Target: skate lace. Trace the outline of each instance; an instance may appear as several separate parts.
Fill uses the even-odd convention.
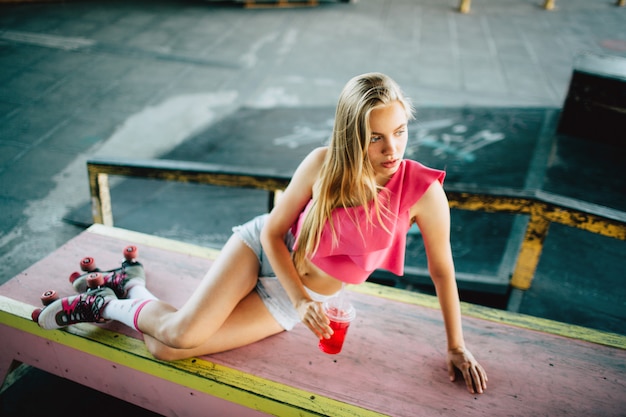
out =
[[[101,311],[105,303],[105,298],[100,294],[91,294],[87,293],[79,296],[77,298],[72,304],[65,306],[64,310],[68,323],[83,322],[97,322],[102,318]]]
[[[127,281],[127,274],[125,270],[120,271],[122,272],[117,273],[113,273],[109,280],[108,285],[119,297],[125,293],[125,285]]]

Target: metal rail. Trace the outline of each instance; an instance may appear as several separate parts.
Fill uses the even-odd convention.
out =
[[[450,207],[456,209],[497,213],[520,214],[529,216],[525,234],[509,284],[514,288],[525,290],[530,288],[543,248],[543,244],[552,222],[584,230],[593,233],[626,241],[626,213],[605,207],[537,190],[519,190],[507,188],[484,188],[465,184],[446,184],[446,190]],[[268,211],[273,208],[276,197],[289,184],[290,176],[271,170],[200,163],[165,160],[93,159],[87,162],[94,223],[113,226],[113,219],[108,179],[109,175],[135,177],[223,186],[262,189],[269,192]]]

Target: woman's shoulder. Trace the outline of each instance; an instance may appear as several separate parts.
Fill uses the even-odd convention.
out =
[[[415,160],[405,159],[404,162],[404,177],[410,181],[414,182],[416,181],[424,183],[428,185],[436,180],[443,184],[446,175],[445,171],[429,167]]]
[[[296,188],[305,189],[303,188],[312,189],[314,183],[317,179],[324,163],[327,148],[320,147],[312,150],[300,163],[293,175],[290,184],[297,186]]]
[[[315,148],[309,153],[309,157],[313,158],[314,159],[319,163],[321,164],[325,160],[327,152],[328,152],[328,147],[326,146],[322,146],[320,147]]]
[[[421,199],[434,182],[438,182],[442,185],[445,177],[445,171],[440,170],[428,167],[416,161],[408,159],[404,161],[404,168],[402,177],[392,189],[400,199],[400,209],[406,209],[411,207]]]
[[[314,169],[318,169],[322,166],[326,156],[327,151],[327,147],[319,147],[315,148],[308,153],[300,163],[298,169],[299,170],[305,169],[306,170]]]
[[[308,177],[309,180],[316,179],[324,163],[326,157],[327,151],[327,147],[318,147],[309,152],[309,153],[302,161],[299,166],[294,175],[295,177],[304,176]]]

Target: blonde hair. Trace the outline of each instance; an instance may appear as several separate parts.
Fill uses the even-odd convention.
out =
[[[332,220],[332,209],[363,206],[370,224],[374,223],[369,208],[372,201],[377,219],[381,225],[381,206],[378,195],[381,188],[376,182],[374,169],[368,157],[368,147],[371,139],[371,131],[369,122],[371,111],[376,108],[397,101],[404,107],[408,119],[412,119],[414,109],[399,87],[390,77],[380,73],[368,73],[353,78],[346,84],[341,93],[337,105],[333,132],[325,159],[313,191],[313,202],[305,218],[300,232],[297,249],[294,254],[294,261],[298,266],[306,255],[313,255],[318,247],[324,226],[328,220],[333,236],[333,245],[339,244]],[[353,219],[359,228],[358,219]]]

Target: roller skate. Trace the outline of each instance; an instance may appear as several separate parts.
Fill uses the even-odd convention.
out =
[[[104,278],[104,282],[103,286],[112,289],[118,298],[123,299],[127,297],[129,289],[137,285],[145,285],[145,273],[142,264],[137,261],[137,248],[134,246],[128,246],[123,250],[124,258],[120,268],[103,271],[96,267],[94,258],[90,257],[83,258],[80,263],[80,269],[86,273],[75,272],[70,275],[69,279],[76,291],[80,293],[87,291],[88,287],[88,278],[91,272],[100,272]]]
[[[103,276],[99,272],[94,272],[89,275],[86,280],[89,287],[87,291],[74,296],[59,298],[56,292],[52,290],[46,292],[40,297],[45,307],[41,309],[34,310],[31,316],[33,320],[38,323],[40,327],[50,330],[64,327],[81,322],[101,323],[106,321],[102,316],[102,309],[112,300],[117,299],[115,293],[111,288],[103,286],[104,282]]]

